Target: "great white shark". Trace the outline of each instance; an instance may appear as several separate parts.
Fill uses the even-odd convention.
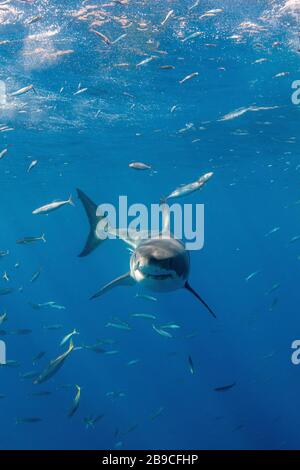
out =
[[[111,230],[117,236],[130,246],[132,253],[130,259],[130,270],[102,287],[90,298],[93,299],[99,297],[115,287],[120,286],[129,286],[137,284],[143,288],[159,292],[168,292],[183,288],[190,292],[200,301],[213,317],[217,317],[213,311],[203,299],[190,285],[188,280],[190,269],[190,256],[183,243],[171,236],[170,229],[169,212],[165,210],[163,213],[163,227],[162,232],[156,234],[152,234],[150,238],[131,236],[121,230]],[[102,239],[97,229],[101,221],[106,216],[97,214],[97,205],[81,190],[77,189],[78,196],[82,203],[86,213],[90,226],[90,231],[84,247],[79,257],[87,256],[103,242],[103,236]]]

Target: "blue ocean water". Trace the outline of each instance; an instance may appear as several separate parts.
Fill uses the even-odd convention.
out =
[[[291,361],[291,343],[299,337],[299,204],[300,197],[298,123],[300,107],[291,102],[293,80],[299,80],[299,1],[235,0],[113,1],[10,1],[0,4],[1,58],[0,78],[5,88],[0,110],[0,150],[8,149],[0,162],[1,194],[1,247],[0,274],[8,273],[9,281],[1,278],[1,289],[13,287],[14,292],[1,297],[0,316],[7,312],[7,320],[0,325],[2,339],[6,343],[8,365],[0,367],[0,448],[7,449],[279,449],[299,448],[298,432],[300,371]],[[118,288],[93,301],[88,298],[102,286],[128,270],[130,255],[122,241],[108,240],[86,258],[79,258],[89,230],[85,213],[76,195],[76,187],[84,190],[95,203],[118,203],[118,196],[127,194],[129,203],[157,203],[162,196],[210,171],[215,174],[205,187],[180,201],[205,204],[205,244],[203,250],[191,252],[190,283],[218,314],[215,321],[194,297],[184,289],[166,294],[155,294],[157,302],[136,297],[137,287]],[[31,372],[39,373],[69,347],[59,342],[76,327],[80,334],[73,337],[76,348],[53,378],[39,386],[21,375]],[[137,313],[155,314],[157,324],[175,323],[181,327],[170,331],[172,338],[160,336],[153,329],[151,320],[131,316]],[[47,215],[32,215],[33,210],[52,201],[68,199],[71,193],[75,203]],[[80,407],[72,417],[68,417],[76,392],[76,383],[81,387]],[[15,240],[44,233],[47,240],[23,245]],[[133,160],[151,164],[152,171],[138,171],[128,167]],[[131,325],[128,331],[106,326],[115,317]],[[112,355],[78,347],[98,343]],[[65,308],[33,308],[31,304],[41,304],[52,301]],[[32,84],[35,89],[12,97],[15,91]],[[200,74],[180,85],[181,79],[195,72]],[[214,389],[235,383],[231,389],[221,392]],[[40,268],[41,274],[34,283],[29,280]],[[98,418],[93,426],[86,426],[89,417]],[[194,363],[194,374],[189,370],[189,355]],[[110,38],[108,45],[94,30]],[[46,354],[34,364],[34,359],[40,351]],[[154,56],[149,63],[136,67],[141,61]],[[39,162],[28,173],[28,167],[35,159]]]

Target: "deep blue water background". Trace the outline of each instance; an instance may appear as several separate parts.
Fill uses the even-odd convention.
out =
[[[277,14],[279,1],[202,1],[194,17],[187,11],[193,1],[135,2],[106,9],[150,22],[147,33],[132,27],[125,31],[129,36],[110,49],[89,31],[89,22],[73,20],[67,13],[80,7],[80,1],[68,2],[67,8],[58,2],[29,4],[10,2],[23,13],[0,26],[1,38],[12,42],[1,46],[1,78],[6,83],[8,94],[32,82],[38,92],[22,95],[1,111],[1,122],[16,130],[0,134],[1,149],[9,145],[9,152],[0,162],[1,194],[0,250],[9,250],[9,255],[0,260],[0,269],[9,273],[15,292],[1,299],[1,314],[6,310],[9,320],[0,327],[8,332],[25,327],[33,330],[29,336],[5,335],[8,359],[20,362],[19,367],[0,367],[1,420],[0,447],[4,449],[82,448],[165,449],[203,448],[207,449],[300,448],[298,435],[300,370],[291,364],[291,342],[299,337],[299,241],[289,245],[289,239],[300,234],[299,206],[295,202],[300,199],[299,172],[299,108],[291,103],[291,82],[300,78],[296,18]],[[130,202],[153,203],[182,183],[188,183],[210,170],[214,175],[202,192],[193,193],[185,202],[205,203],[205,248],[192,254],[191,284],[218,313],[215,321],[185,290],[158,296],[157,303],[135,298],[136,288],[120,288],[95,301],[87,300],[100,286],[128,270],[129,254],[121,241],[108,241],[86,259],[78,258],[88,232],[88,224],[79,201],[47,216],[33,216],[32,210],[55,199],[66,199],[79,186],[96,202],[117,203],[118,195],[127,194]],[[75,327],[81,332],[74,340],[76,345],[95,343],[97,339],[113,339],[117,343],[107,347],[119,352],[110,356],[86,350],[74,351],[60,372],[50,382],[37,386],[19,374],[41,369],[62,352],[59,343]],[[42,63],[23,52],[42,46],[25,38],[53,27],[61,30],[42,44],[47,49],[74,49],[75,53],[59,60]],[[174,321],[182,326],[171,339],[157,336],[148,320],[130,318],[131,313],[155,313],[159,324]],[[179,20],[170,20],[164,28],[156,28],[171,8],[186,20],[183,36],[202,29],[205,37],[181,44]],[[232,111],[253,105],[279,108],[249,113],[222,123],[219,118]],[[249,20],[266,28],[253,34],[242,31],[241,41],[228,38],[241,32],[239,24]],[[131,332],[104,327],[113,315],[131,323]],[[46,233],[47,244],[16,245],[16,239]],[[125,32],[112,21],[96,28],[114,39]],[[72,419],[67,416],[75,394],[75,383],[82,387],[80,407]],[[127,167],[132,159],[150,163],[157,172],[137,172]],[[40,303],[52,300],[67,307],[63,310],[47,309],[33,310],[28,302]],[[137,70],[135,65],[157,49],[169,54]],[[85,429],[84,416],[105,414],[93,429]],[[211,8],[224,8],[224,13],[199,22],[198,16]],[[24,26],[24,20],[41,11],[45,18],[29,28]],[[16,418],[42,417],[40,424],[15,424]],[[200,76],[180,86],[177,81],[197,70]],[[213,389],[236,381],[236,386],[223,394]],[[42,350],[48,354],[35,366],[31,365],[34,356]],[[29,395],[39,389],[53,392],[45,398]],[[43,273],[34,284],[28,280],[40,266]],[[61,331],[47,331],[44,325],[63,324]],[[119,390],[126,395],[113,400],[106,393]],[[28,175],[25,171],[33,158],[40,162]],[[194,359],[195,375],[189,374],[188,355]],[[112,64],[130,62],[131,67],[117,70]],[[73,97],[79,83],[89,91]],[[265,294],[276,282],[281,284],[276,293]],[[175,70],[161,70],[158,65],[175,64]],[[195,124],[190,131],[178,133],[187,123]],[[254,60],[266,57],[270,61],[253,65]],[[289,72],[289,76],[273,79],[279,72]],[[281,227],[277,233],[265,236],[273,227]],[[164,411],[155,419],[150,419],[162,406]],[[245,278],[257,270],[257,275],[246,283]],[[141,359],[136,365],[125,365],[132,359]],[[146,44],[151,37],[160,44]],[[178,105],[177,112],[170,113],[171,106]],[[280,47],[271,47],[276,40],[281,42]],[[9,284],[1,279],[1,288]]]

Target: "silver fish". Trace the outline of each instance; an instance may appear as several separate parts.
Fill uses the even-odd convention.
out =
[[[72,196],[70,195],[69,199],[64,201],[56,201],[45,205],[32,211],[32,214],[48,214],[53,211],[58,209],[66,205],[70,205],[74,206],[74,204],[72,200]]]
[[[190,355],[188,357],[188,361],[189,369],[191,374],[194,375],[195,372],[194,367],[193,361]]]
[[[78,89],[75,93],[74,91],[73,96],[75,96],[83,93],[87,91],[89,89],[87,88],[82,88]]]
[[[156,302],[157,300],[157,298],[156,297],[145,294],[136,294],[135,297],[138,298],[150,301]]]
[[[38,241],[44,241],[42,242],[46,243],[45,235],[43,234],[39,237],[25,237],[16,241],[17,244],[27,244],[32,243]]]
[[[8,150],[6,147],[5,149],[3,149],[0,153],[0,159],[1,159],[7,154]]]
[[[29,85],[18,90],[12,93],[11,92],[11,96],[18,96],[26,93],[30,91],[31,90],[35,91],[35,90],[32,84],[30,85]]]
[[[143,60],[137,64],[136,63],[136,68],[143,66],[147,64],[157,58],[157,56],[151,56]]]
[[[186,185],[177,188],[172,192],[165,198],[163,200],[167,201],[165,200],[172,198],[176,198],[188,195],[202,188],[213,175],[213,172],[210,172],[203,175],[196,181]]]
[[[41,374],[34,380],[34,384],[39,384],[44,382],[48,380],[56,374],[60,369],[63,365],[65,361],[71,353],[73,351],[74,347],[72,339],[71,340],[69,346],[66,352],[61,355],[55,359],[51,361]]]
[[[32,276],[30,280],[31,283],[35,282],[40,276],[41,272],[42,272],[40,268],[39,270],[35,272]]]
[[[194,78],[200,74],[197,72],[193,72],[195,73],[192,73],[186,76],[178,82],[181,84],[185,83],[185,82],[190,80]]]
[[[257,276],[258,273],[259,275],[260,271],[256,271],[254,272],[253,272],[246,277],[245,280],[247,282],[253,278]]]
[[[182,44],[183,43],[192,39],[194,39],[204,34],[204,33],[199,31],[194,33],[193,33],[188,36],[182,40]]]
[[[67,334],[62,340],[60,344],[60,346],[62,346],[70,339],[75,335],[79,335],[79,332],[74,329],[71,333]]]
[[[141,170],[146,170],[151,169],[151,165],[143,163],[144,162],[133,162],[129,164],[129,167],[134,169]]]
[[[7,313],[3,313],[0,317],[0,325],[6,321],[7,321],[8,318]]]
[[[92,30],[92,32],[93,32],[99,37],[100,37],[101,40],[108,45],[111,45],[111,42],[109,38],[102,33],[96,30]]]
[[[170,333],[163,330],[159,328],[158,328],[153,324],[152,326],[153,330],[159,334],[161,336],[169,338],[172,338],[172,335]]]
[[[38,160],[33,160],[29,165],[27,169],[27,173],[28,173],[38,164]]]
[[[73,402],[73,404],[68,414],[69,417],[71,417],[75,414],[79,407],[80,400],[81,394],[81,387],[80,387],[77,385],[75,385],[77,392]]]
[[[117,329],[128,330],[128,331],[132,329],[131,328],[129,324],[125,322],[113,321],[112,322],[108,322],[105,326],[106,327],[112,327]]]
[[[174,14],[174,10],[170,10],[167,14],[163,21],[161,22],[161,26],[164,26],[167,22],[173,15]]]
[[[156,316],[152,314],[140,313],[137,313],[130,315],[135,318],[141,318],[155,320],[156,318]]]

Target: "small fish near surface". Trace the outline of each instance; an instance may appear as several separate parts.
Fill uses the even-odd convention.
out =
[[[29,85],[18,90],[12,93],[11,94],[12,97],[17,96],[23,95],[24,94],[32,90],[36,93],[36,92],[33,85],[31,85],[33,84]]]
[[[184,78],[179,81],[179,84],[183,84],[188,81],[198,76],[200,74],[197,72],[193,72],[195,73],[192,73],[184,77]]]
[[[135,169],[138,170],[147,170],[151,169],[151,165],[143,163],[144,162],[132,162],[129,164],[129,168]]]
[[[42,16],[41,15],[37,15],[35,16],[30,18],[24,23],[27,25],[31,25],[37,22],[42,19]]]
[[[8,148],[4,148],[0,153],[0,159],[2,159],[8,152]]]
[[[225,121],[232,120],[240,117],[250,112],[257,112],[269,110],[273,110],[278,108],[278,106],[267,106],[269,107],[263,106],[260,107],[256,106],[249,106],[251,107],[240,108],[227,114],[226,114],[219,119],[220,122]]]
[[[74,345],[72,339],[71,340],[69,346],[66,352],[59,356],[55,359],[51,361],[41,374],[35,379],[33,383],[36,384],[40,384],[48,380],[54,376],[61,368],[68,357],[74,349]]]
[[[31,173],[29,172],[38,164],[38,160],[33,160],[29,165],[27,169],[27,173]]]
[[[136,63],[136,68],[142,67],[143,66],[151,62],[156,59],[157,59],[157,56],[151,56],[143,60],[137,64]]]
[[[182,40],[182,43],[186,42],[192,39],[195,39],[199,37],[205,33],[198,31],[194,33],[193,33],[186,37]]]
[[[168,20],[174,16],[174,10],[170,10],[166,15],[162,22],[161,21],[161,26],[164,26],[168,21]]]
[[[113,45],[117,43],[121,40],[125,38],[127,36],[126,32],[125,34],[123,34],[119,36],[113,41],[112,40],[111,45]]]
[[[174,70],[175,68],[175,66],[171,65],[161,65],[159,68],[163,70]]]
[[[70,205],[74,206],[74,202],[72,200],[72,196],[70,195],[69,199],[64,201],[55,201],[53,202],[40,207],[32,211],[32,214],[36,215],[37,214],[46,214],[46,215],[66,205]]]
[[[107,36],[100,32],[96,30],[92,30],[92,32],[98,36],[102,41],[108,45],[111,45],[112,43],[111,41]]]
[[[80,94],[84,93],[89,89],[87,88],[79,88],[75,93],[74,91],[73,96],[76,96]]]

